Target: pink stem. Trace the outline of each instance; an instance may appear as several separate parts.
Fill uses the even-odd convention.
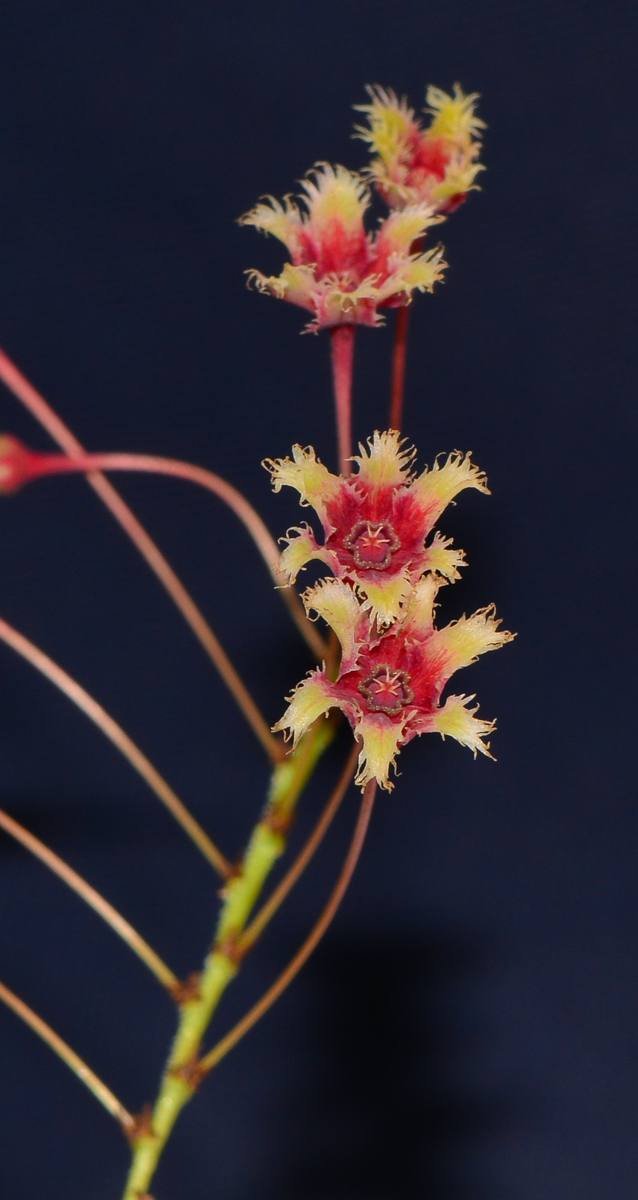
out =
[[[350,457],[352,453],[351,407],[355,325],[339,325],[331,328],[331,350],[337,433],[339,465],[341,474],[349,475],[351,471]]]
[[[168,562],[135,515],[109,481],[99,472],[92,472],[86,477],[89,483],[129,537],[162,584],[202,645],[215,664],[219,668],[221,646],[205,618]],[[0,378],[71,459],[78,458],[87,452],[43,397],[31,384],[4,352],[0,349]],[[325,643],[313,625],[306,617],[298,597],[292,588],[281,586],[281,593],[295,623],[309,646],[319,659],[325,657],[327,650]],[[236,514],[243,520],[240,510],[236,508]],[[265,534],[271,538],[264,526]]]
[[[47,655],[4,620],[0,618],[0,640],[10,647],[49,680],[89,718],[117,748],[146,782],[224,879],[228,879],[232,873],[232,867],[153,765],[127,734],[90,694]]]
[[[403,414],[404,392],[410,307],[406,305],[398,308],[395,327],[395,337],[393,355],[391,393],[391,398],[389,420],[389,427],[400,432]]]
[[[276,584],[283,583],[278,570],[279,551],[275,542],[258,514],[238,490],[211,471],[185,462],[157,456],[125,453],[82,453],[71,458],[66,455],[53,455],[32,453],[31,478],[64,473],[81,473],[86,474],[103,471],[121,471],[144,472],[181,478],[198,484],[221,498],[236,514],[251,535]]]

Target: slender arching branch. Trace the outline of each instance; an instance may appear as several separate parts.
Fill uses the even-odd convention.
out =
[[[209,624],[176,574],[138,519],[116,490],[101,472],[87,472],[87,481],[124,530],[162,584],[218,670],[226,658],[225,654]],[[45,399],[26,378],[4,352],[0,349],[0,378],[70,459],[82,457],[86,450]],[[320,659],[325,655],[325,646],[317,630],[307,618],[296,594],[292,589],[282,587],[281,593],[297,626],[314,654]],[[269,543],[274,547],[275,561],[278,557],[276,547],[263,523],[251,507],[232,486],[220,480],[227,492],[216,493],[229,504],[235,495],[243,503],[235,507],[231,504],[238,517],[245,523],[245,505],[252,513],[261,527],[259,550],[271,554]]]
[[[5,621],[0,618],[0,640],[9,646],[45,676],[90,719],[119,750],[150,787],[221,876],[226,880],[233,872],[230,864],[153,765],[127,734],[88,692],[42,651]]]
[[[18,1016],[58,1055],[115,1119],[119,1121],[125,1133],[130,1134],[135,1129],[136,1121],[114,1094],[68,1044],[43,1020],[26,1004],[8,988],[0,982],[0,1000]]]
[[[126,943],[148,967],[164,987],[171,992],[180,987],[180,980],[134,928],[104,897],[53,851],[0,808],[0,827],[42,862],[84,900]]]

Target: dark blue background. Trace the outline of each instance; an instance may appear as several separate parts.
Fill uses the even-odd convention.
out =
[[[224,1063],[183,1116],[152,1190],[159,1200],[573,1200],[634,1200],[638,1186],[636,933],[635,470],[638,430],[635,381],[636,3],[576,0],[287,3],[7,2],[0,13],[0,341],[90,448],[139,450],[188,458],[217,470],[247,492],[277,534],[299,518],[292,493],[273,497],[259,460],[309,442],[334,466],[327,336],[300,338],[301,312],[245,291],[245,268],[277,269],[282,250],[233,223],[264,191],[282,195],[319,158],[362,167],[366,149],[350,139],[351,109],[368,81],[394,87],[420,105],[426,82],[480,91],[486,122],[484,187],[441,230],[450,265],[445,284],[414,306],[405,427],[424,463],[443,450],[470,448],[491,479],[492,498],[468,492],[442,521],[471,562],[462,583],[443,594],[445,618],[495,600],[517,642],[468,671],[460,690],[479,692],[483,716],[498,715],[497,765],[430,737],[408,747],[395,793],[381,796],[359,874],[326,942],[284,1000]],[[0,611],[82,681],[141,744],[231,856],[239,852],[260,805],[267,775],[263,756],[187,629],[80,478],[38,484],[1,506]],[[103,889],[181,974],[197,966],[211,933],[217,882],[175,825],[87,721],[8,650],[0,650],[0,772],[4,805]],[[68,1038],[132,1109],[151,1097],[174,1021],[170,1004],[126,948],[42,867],[2,838],[0,976]],[[178,482],[122,477],[117,482],[211,618],[270,719],[280,716],[283,695],[310,665],[245,534],[213,499]],[[5,1200],[117,1200],[128,1154],[118,1129],[60,1063],[10,1012],[0,1011],[0,1181]],[[222,1005],[220,1032],[260,993],[294,950],[329,892],[355,816],[352,794],[320,859]],[[358,337],[354,432],[361,438],[385,424],[391,329]],[[327,758],[305,800],[294,842],[303,837],[338,769],[343,743]],[[3,390],[0,425],[44,449],[48,441]]]

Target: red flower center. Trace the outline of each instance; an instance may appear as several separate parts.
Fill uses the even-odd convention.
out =
[[[373,712],[382,712],[390,716],[397,716],[403,707],[413,702],[414,694],[409,684],[410,678],[406,672],[392,668],[387,664],[378,664],[370,675],[358,685],[358,690],[367,700],[368,709]]]
[[[354,526],[343,542],[344,547],[352,552],[355,564],[360,569],[386,570],[391,564],[393,552],[401,548],[401,543],[392,526],[389,522],[376,523],[369,521],[359,521]]]

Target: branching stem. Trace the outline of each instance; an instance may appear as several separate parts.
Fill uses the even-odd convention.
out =
[[[272,894],[246,928],[235,949],[235,957],[242,957],[251,949],[305,870],[322,841],[340,806],[355,772],[360,747],[355,743],[347,760],[340,778],[310,836],[300,852]]]
[[[136,1200],[147,1192],[156,1167],[179,1113],[194,1093],[200,1080],[198,1057],[202,1039],[224,991],[237,973],[238,965],[235,950],[251,912],[268,876],[285,849],[286,837],[297,801],[319,758],[334,736],[335,724],[321,717],[300,741],[298,747],[284,762],[274,768],[265,811],[254,829],[240,867],[222,890],[223,902],[212,949],[204,961],[197,994],[181,1003],[178,1027],[152,1114],[150,1131],[142,1134],[133,1142],[133,1158],[123,1200]]]
[[[275,982],[244,1017],[199,1063],[200,1073],[208,1073],[222,1059],[261,1018],[287,988],[309,958],[328,928],[344,896],[358,862],[368,828],[377,787],[376,780],[372,780],[366,787],[362,800],[359,816],[348,853],[338,880],[328,902],[316,924],[298,952]]]

